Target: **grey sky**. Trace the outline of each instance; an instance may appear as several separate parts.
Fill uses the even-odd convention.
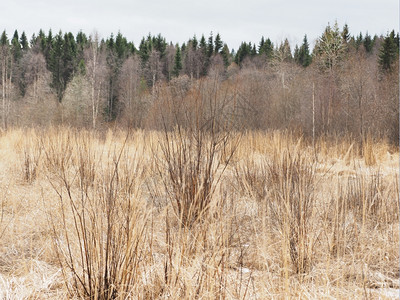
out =
[[[137,46],[142,36],[150,32],[155,35],[160,33],[169,41],[183,43],[195,34],[200,37],[203,32],[207,38],[211,31],[215,34],[219,32],[223,40],[231,48],[237,49],[241,41],[258,43],[262,35],[270,38],[275,44],[287,37],[294,48],[294,43],[301,43],[304,34],[308,35],[309,41],[313,42],[323,31],[328,22],[333,23],[337,20],[341,28],[347,22],[352,35],[367,31],[372,34],[385,34],[390,30],[399,28],[399,5],[397,0],[338,0],[334,1],[314,0],[288,0],[284,1],[272,0],[199,0],[195,1],[173,0],[149,0],[141,1],[115,0],[111,1],[99,0],[71,0],[67,1],[49,0],[6,0],[0,3],[0,30],[6,30],[10,36],[16,28],[21,33],[24,29],[29,38],[41,28],[46,32],[51,28],[54,34],[59,31],[77,33],[80,29],[88,35],[96,29],[101,37],[108,37],[113,31],[114,35],[119,31]]]

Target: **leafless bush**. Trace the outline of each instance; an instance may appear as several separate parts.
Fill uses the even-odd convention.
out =
[[[126,149],[126,142],[118,149],[112,149],[103,157],[96,150],[89,135],[71,132],[67,140],[76,148],[72,153],[68,145],[63,144],[67,151],[60,152],[53,144],[45,145],[45,151],[48,167],[53,176],[49,177],[49,181],[58,196],[59,202],[57,211],[51,210],[49,219],[53,234],[54,248],[64,276],[67,287],[71,294],[81,298],[96,299],[106,299],[125,298],[131,296],[135,285],[138,280],[140,264],[144,254],[144,246],[146,217],[142,210],[138,189],[141,179],[142,165],[135,159],[128,159],[129,153]]]
[[[228,153],[228,144],[231,140],[232,136],[229,130],[231,126],[231,120],[226,120],[224,114],[229,101],[226,95],[221,95],[217,81],[206,81],[196,92],[197,97],[185,100],[174,98],[170,99],[168,109],[165,115],[172,117],[175,125],[173,130],[164,122],[164,138],[161,142],[162,156],[158,168],[161,173],[166,169],[167,175],[164,179],[164,185],[169,198],[174,204],[174,208],[181,221],[183,227],[191,226],[198,221],[206,214],[218,184],[224,171],[228,165],[236,148],[231,146]]]

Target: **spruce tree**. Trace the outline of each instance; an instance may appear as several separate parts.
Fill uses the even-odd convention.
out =
[[[139,55],[141,59],[142,65],[143,67],[147,61],[148,61],[150,53],[150,49],[149,48],[148,43],[145,39],[144,37],[143,37],[139,46]]]
[[[363,42],[363,36],[361,32],[360,33],[356,38],[355,41],[355,46],[357,50],[358,50],[361,45]]]
[[[20,42],[21,46],[24,51],[29,49],[29,45],[27,37],[25,33],[25,31],[23,31],[20,38]]]
[[[204,36],[203,34],[200,40],[199,46],[201,50],[201,51],[205,56],[207,53],[207,44]]]
[[[344,43],[346,44],[350,41],[350,37],[349,28],[347,24],[345,24],[342,31],[342,38]]]
[[[251,48],[251,44],[250,42],[251,52],[251,56],[254,57],[257,55],[256,45],[254,43],[252,47]]]
[[[180,45],[176,45],[176,51],[174,61],[173,75],[176,77],[178,77],[182,68],[182,63],[181,50],[179,46]]]
[[[9,41],[5,30],[4,30],[1,35],[0,40],[0,46],[3,48],[8,48],[9,46]]]
[[[229,66],[230,62],[230,52],[228,47],[227,44],[224,44],[224,45],[221,52],[222,57],[224,62],[224,66],[227,67]]]
[[[252,50],[251,45],[251,43],[247,44],[246,42],[242,42],[242,43],[239,48],[236,54],[235,59],[235,63],[239,65],[241,64],[245,57],[250,56]]]
[[[393,69],[393,65],[396,60],[397,60],[398,54],[398,45],[396,45],[395,33],[393,31],[385,37],[380,50],[379,59],[379,63],[380,69],[384,72],[391,72]]]
[[[310,54],[308,41],[307,39],[307,35],[305,35],[303,41],[303,43],[300,48],[299,47],[296,55],[296,49],[295,52],[295,61],[300,65],[304,67],[306,67],[310,65],[312,59]]]
[[[214,51],[213,34],[211,31],[208,41],[207,46],[207,55],[209,58],[213,55]]]
[[[214,44],[215,44],[214,51],[216,54],[220,52],[223,46],[223,42],[222,41],[219,32],[216,36]]]
[[[196,37],[196,36],[195,34],[192,40],[192,46],[193,50],[197,50],[198,46],[198,41]]]
[[[369,53],[372,52],[374,45],[375,42],[368,33],[369,32],[367,32],[364,38],[363,44],[366,51],[367,52]]]
[[[122,32],[118,32],[118,33],[115,40],[114,48],[118,58],[121,61],[126,58],[128,50],[127,40],[126,39],[121,33]]]
[[[295,62],[299,64],[300,65],[301,65],[300,60],[300,50],[297,44],[296,45],[294,51],[294,55],[293,57]]]
[[[19,40],[18,30],[15,30],[12,41],[11,42],[11,50],[13,58],[15,62],[18,62],[19,60],[22,56],[22,49]]]
[[[258,54],[262,54],[264,49],[263,49],[265,42],[264,36],[262,36],[261,40],[258,47]]]
[[[54,38],[53,46],[50,53],[49,68],[52,75],[52,79],[51,86],[56,92],[58,100],[61,101],[63,93],[63,76],[62,78],[63,70],[63,65],[62,55],[63,55],[62,51],[63,43],[62,32],[60,31]]]
[[[264,55],[269,59],[271,59],[273,55],[274,50],[274,46],[270,39],[268,37],[268,39],[264,41],[264,37],[263,37],[260,44],[259,53],[260,55]],[[261,45],[262,42],[262,47]]]

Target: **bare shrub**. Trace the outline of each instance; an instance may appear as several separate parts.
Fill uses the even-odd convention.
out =
[[[164,184],[168,197],[174,204],[174,209],[183,227],[191,226],[202,218],[207,212],[218,184],[231,159],[236,147],[230,147],[230,153],[227,146],[233,136],[229,131],[231,124],[231,120],[226,120],[224,115],[229,99],[219,89],[218,81],[206,81],[204,85],[200,85],[195,93],[191,94],[197,97],[184,100],[173,98],[169,99],[166,115],[176,125],[172,128],[166,124],[164,117],[164,139],[160,141],[162,154],[158,168],[161,174],[165,169],[168,173],[164,178]]]
[[[51,228],[53,232],[54,249],[63,272],[65,282],[70,293],[80,298],[99,299],[110,299],[130,297],[140,274],[140,263],[143,259],[146,217],[143,211],[138,188],[142,179],[141,175],[143,170],[140,161],[128,158],[129,154],[126,148],[126,140],[120,148],[110,149],[108,153],[102,156],[94,149],[90,135],[71,132],[67,139],[76,149],[72,152],[65,152],[59,153],[53,144],[45,148],[47,164],[54,176],[49,178],[50,183],[58,196],[58,211],[51,210],[49,217]]]

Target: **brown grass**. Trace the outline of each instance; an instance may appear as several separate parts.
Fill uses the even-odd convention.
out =
[[[259,299],[291,298],[312,299],[389,299],[398,295],[399,262],[399,242],[398,155],[384,142],[366,140],[362,147],[348,139],[321,138],[316,144],[316,154],[310,144],[289,133],[275,132],[249,132],[241,136],[239,146],[235,137],[224,140],[211,154],[213,139],[208,135],[187,137],[185,131],[164,133],[156,132],[110,130],[106,134],[63,128],[52,128],[44,130],[10,130],[0,135],[0,299],[51,299],[76,298],[99,299]],[[178,205],[184,203],[188,206],[179,210]]]

